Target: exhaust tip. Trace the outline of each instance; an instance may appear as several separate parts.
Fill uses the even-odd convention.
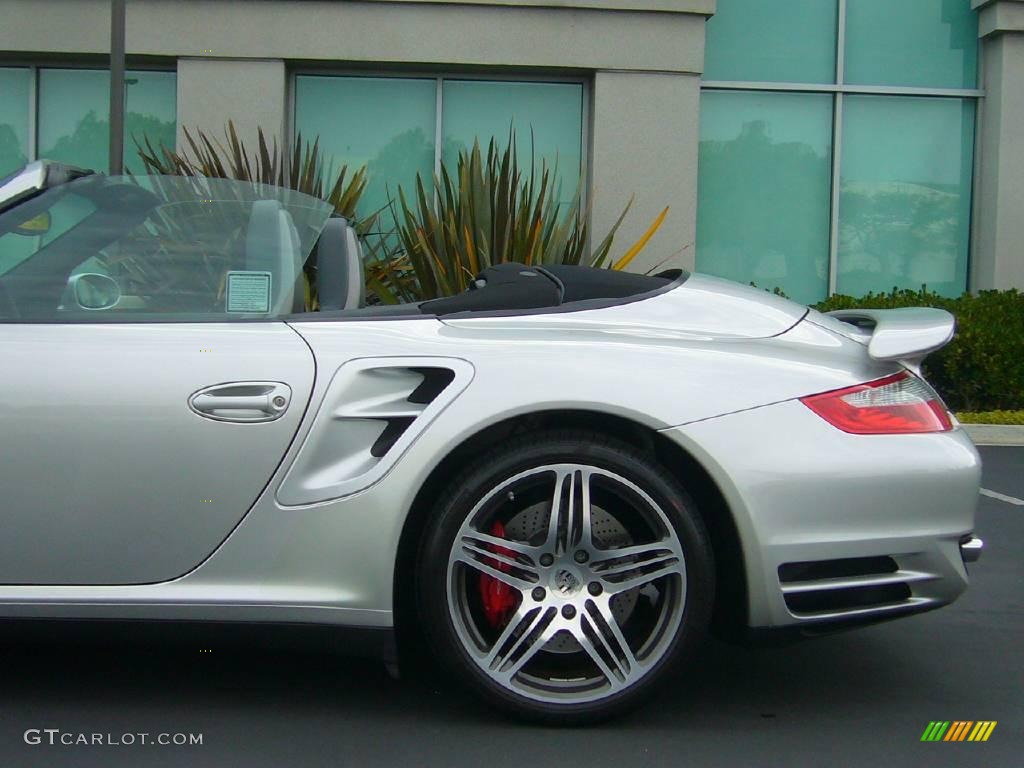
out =
[[[960,550],[962,558],[965,563],[972,563],[976,562],[980,559],[984,545],[983,540],[978,537],[973,535],[969,535],[960,541]]]

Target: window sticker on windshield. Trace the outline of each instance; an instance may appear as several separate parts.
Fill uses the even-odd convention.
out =
[[[272,274],[268,271],[232,271],[227,274],[226,312],[265,313],[270,312],[271,288]]]

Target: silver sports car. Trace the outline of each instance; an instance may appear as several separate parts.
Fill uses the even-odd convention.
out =
[[[0,617],[327,624],[338,628],[339,642],[370,643],[387,659],[424,639],[441,668],[500,707],[536,719],[577,722],[606,717],[640,701],[709,630],[739,638],[778,632],[810,634],[937,608],[960,596],[982,543],[972,535],[981,464],[973,444],[920,373],[920,361],[954,335],[952,316],[933,308],[823,314],[757,289],[678,270],[650,277],[581,267],[504,265],[488,268],[464,294],[407,305],[365,306],[360,248],[350,227],[323,202],[290,190],[232,181],[155,176],[110,177],[41,161],[0,182]],[[305,275],[316,271],[320,311],[304,312]]]

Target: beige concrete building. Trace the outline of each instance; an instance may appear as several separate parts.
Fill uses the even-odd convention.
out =
[[[230,118],[252,139],[257,125],[281,138],[316,134],[337,163],[367,164],[372,178],[368,206],[455,158],[459,149],[515,129],[521,143],[533,131],[538,155],[557,165],[565,189],[582,179],[595,231],[608,230],[632,195],[636,198],[618,242],[625,248],[666,205],[671,213],[637,267],[666,262],[781,289],[804,302],[829,294],[925,285],[941,292],[1024,286],[1024,217],[1019,212],[1024,189],[1024,1],[1001,0],[796,0],[610,0],[128,0],[128,134],[182,145],[184,127],[219,131]],[[0,0],[0,174],[38,156],[105,168],[110,3],[105,0]]]

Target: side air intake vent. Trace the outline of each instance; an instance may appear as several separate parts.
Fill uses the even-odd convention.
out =
[[[387,424],[384,430],[374,443],[370,450],[371,456],[378,459],[383,457],[392,449],[399,439],[413,423],[415,419],[411,417],[395,417],[387,420]]]
[[[440,411],[465,389],[472,377],[473,367],[464,360],[445,358],[368,358],[351,361],[338,369],[324,397],[308,435],[277,493],[277,499],[283,505],[303,505],[334,499],[362,490],[383,476]]]
[[[928,599],[913,596],[913,584],[938,579],[936,574],[901,568],[895,557],[887,556],[870,557],[787,563],[778,567],[778,574],[784,598],[790,613],[800,618],[829,619],[847,616],[868,616],[906,608]]]
[[[430,404],[454,379],[455,375],[454,371],[448,368],[414,368],[408,369],[423,375],[423,381],[408,397],[409,402],[417,404]]]

